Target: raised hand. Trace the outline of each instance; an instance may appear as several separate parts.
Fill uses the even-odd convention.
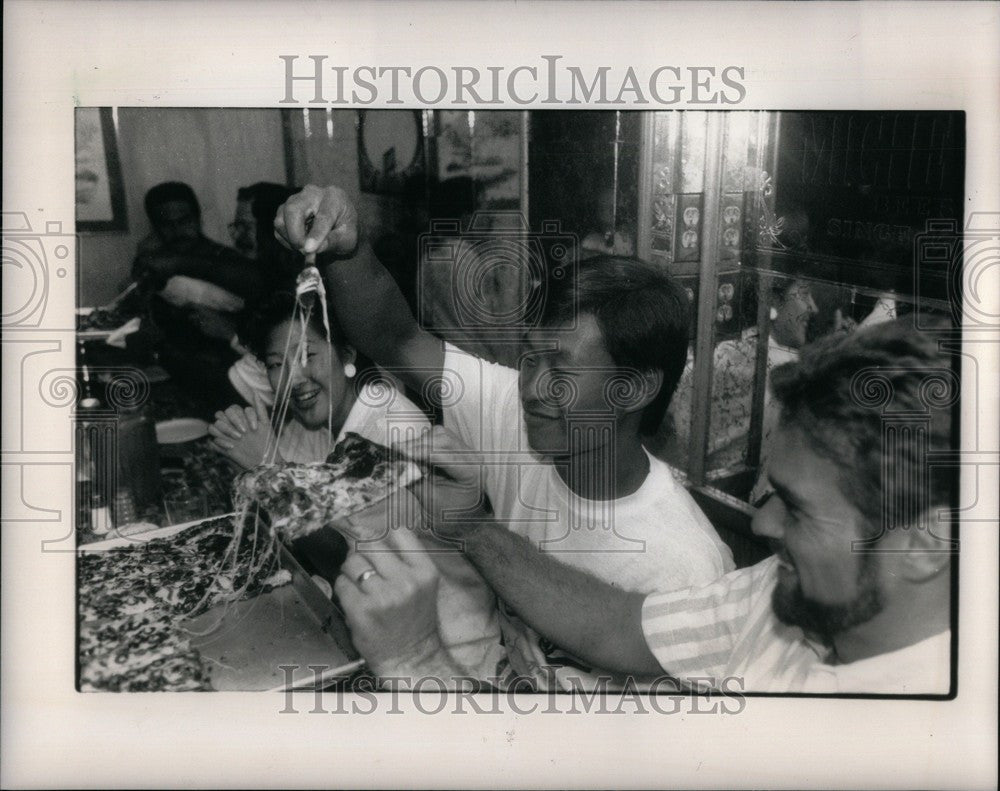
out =
[[[341,255],[351,255],[357,247],[359,238],[358,216],[356,208],[344,190],[334,186],[323,188],[309,184],[300,192],[292,196],[278,209],[274,223],[276,239],[287,247],[308,254],[328,252]]]

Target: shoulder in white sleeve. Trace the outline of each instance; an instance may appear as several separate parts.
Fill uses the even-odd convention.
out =
[[[441,395],[444,426],[454,432],[469,446],[476,449],[493,448],[499,435],[517,428],[520,422],[520,405],[517,388],[517,370],[484,360],[446,342]]]

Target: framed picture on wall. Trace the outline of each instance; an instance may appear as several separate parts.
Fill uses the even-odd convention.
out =
[[[124,190],[113,116],[110,107],[98,108],[77,108],[75,112],[75,170],[76,226],[78,231],[122,231],[127,230]]]
[[[419,111],[399,110],[360,110],[358,114],[358,142],[360,187],[363,192],[403,195],[408,185],[421,178],[425,172],[424,155],[424,136],[422,116]]]

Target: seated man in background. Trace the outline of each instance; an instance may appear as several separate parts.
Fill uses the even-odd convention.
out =
[[[486,517],[442,520],[437,529],[463,541],[466,553],[509,606],[542,635],[594,665],[639,676],[668,675],[691,687],[763,692],[945,694],[950,689],[951,531],[939,515],[953,506],[953,470],[929,467],[926,452],[951,449],[951,406],[958,395],[949,381],[950,361],[935,339],[897,321],[824,338],[804,349],[799,360],[773,371],[773,388],[781,409],[768,476],[775,492],[757,512],[752,530],[773,542],[776,554],[752,567],[733,571],[712,584],[650,595],[624,590],[543,554],[499,522]],[[476,487],[466,471],[424,446],[416,455],[425,461],[438,462],[451,479],[434,490],[438,500],[452,500],[457,481]],[[898,431],[891,447],[882,435],[893,414],[927,416],[928,432]],[[884,398],[870,398],[865,376]],[[927,384],[946,382],[944,395]],[[929,491],[913,483],[927,479]]]
[[[661,421],[684,364],[690,326],[687,294],[665,270],[634,259],[600,255],[580,265],[578,276],[552,282],[542,323],[527,330],[519,370],[488,362],[437,339],[415,321],[394,281],[359,237],[357,211],[342,189],[309,187],[288,201],[275,220],[276,229],[293,249],[320,253],[334,309],[351,344],[421,393],[436,392],[445,427],[434,434],[437,448],[470,446],[488,458],[473,457],[465,472],[476,480],[458,507],[473,508],[487,495],[499,523],[533,552],[497,558],[502,576],[516,588],[536,579],[532,563],[548,569],[553,554],[588,581],[641,595],[656,590],[705,584],[732,568],[731,552],[667,466],[644,450],[640,433]],[[379,675],[463,675],[442,648],[427,604],[434,594],[415,585],[419,552],[401,555],[412,573],[398,575],[393,552],[352,552],[337,585],[357,647]],[[540,688],[570,689],[569,677],[592,679],[595,668],[567,653],[565,642],[546,640],[532,629],[513,600],[498,603],[505,655],[490,679],[502,687],[524,682]],[[543,586],[537,595],[547,597],[559,592]]]
[[[204,405],[204,413],[209,414],[238,400],[238,396],[229,383],[226,372],[239,355],[232,345],[237,322],[247,300],[255,298],[266,285],[257,266],[234,250],[209,239],[202,233],[200,207],[191,186],[178,182],[165,182],[150,189],[145,198],[145,206],[153,231],[140,245],[132,270],[132,278],[140,284],[140,290],[149,296],[149,314],[161,336],[160,361],[182,388]]]
[[[137,281],[150,276],[162,289],[173,276],[182,276],[204,280],[242,299],[257,296],[262,286],[262,275],[256,267],[248,266],[248,259],[235,250],[213,241],[203,234],[200,205],[191,186],[180,182],[164,182],[153,187],[145,195],[144,206],[153,231],[140,242],[131,273],[132,279]]]
[[[279,208],[297,189],[266,181],[238,188],[235,215],[228,229],[235,248],[242,255],[255,262],[257,271],[267,284],[264,290],[268,296],[282,292],[295,292],[296,280],[304,265],[303,258],[279,243],[274,235],[274,217]],[[228,369],[228,378],[233,387],[248,404],[254,403],[254,393],[261,397],[266,405],[270,406],[273,398],[264,366],[255,354],[237,339],[234,344],[243,355]]]
[[[237,203],[234,219],[228,227],[235,249],[242,255],[259,263],[257,269],[260,276],[268,281],[268,293],[275,291],[294,290],[296,278],[304,265],[302,257],[283,246],[276,240],[274,233],[274,218],[278,208],[298,189],[271,182],[258,182],[252,185],[238,188]]]

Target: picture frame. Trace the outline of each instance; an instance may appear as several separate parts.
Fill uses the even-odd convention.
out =
[[[406,113],[390,110],[358,110],[358,148],[360,188],[362,192],[383,194],[402,195],[406,193],[407,187],[423,177],[425,172],[425,147],[423,121],[420,111]]]
[[[123,181],[114,120],[111,107],[77,107],[75,113],[75,153],[76,227],[78,232],[118,232],[127,230],[127,220]]]

